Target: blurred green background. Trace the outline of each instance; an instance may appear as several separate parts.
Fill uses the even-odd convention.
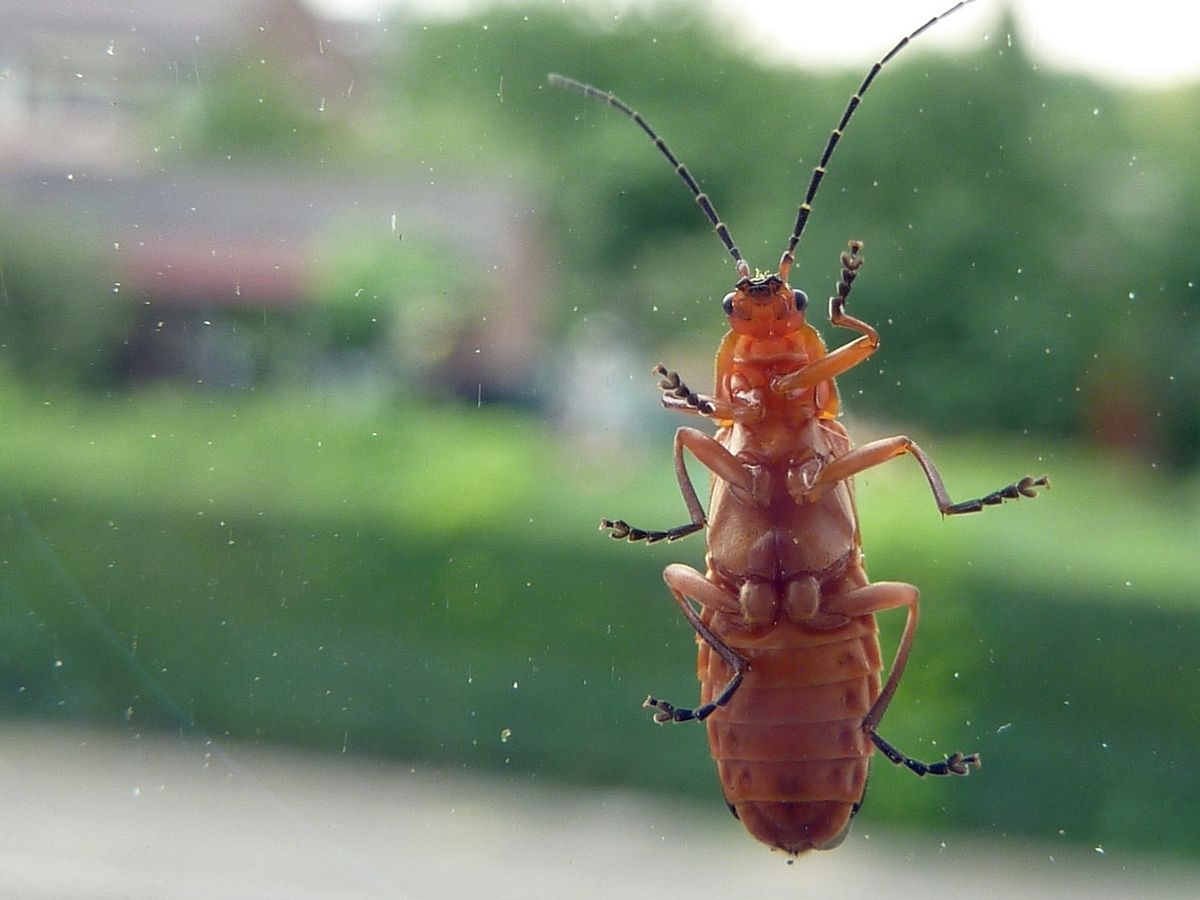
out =
[[[734,268],[687,192],[644,135],[616,112],[545,85],[554,70],[612,89],[641,111],[701,180],[752,266],[775,267],[815,160],[862,74],[826,75],[767,66],[725,48],[713,25],[669,11],[607,23],[549,8],[335,29],[284,3],[228,38],[165,51],[145,79],[120,41],[92,47],[76,85],[33,47],[31,106],[67,100],[112,126],[93,129],[103,151],[70,166],[41,151],[10,156],[0,188],[0,716],[182,731],[566,782],[627,786],[721,802],[700,729],[654,727],[639,706],[648,691],[685,703],[695,696],[693,636],[660,582],[666,562],[703,563],[702,539],[647,550],[599,538],[601,515],[661,528],[685,519],[669,460],[675,417],[660,410],[650,367],[661,359],[698,388],[708,382]],[[986,768],[963,782],[924,782],[878,763],[863,822],[1200,856],[1200,574],[1200,362],[1198,272],[1200,88],[1136,91],[1039,70],[1004,24],[1001,38],[948,57],[907,50],[880,77],[848,130],[821,191],[791,279],[823,310],[847,238],[866,243],[851,309],[881,331],[883,349],[840,383],[858,441],[902,430],[923,442],[958,499],[1047,472],[1055,489],[1038,499],[943,523],[912,461],[872,470],[857,481],[871,577],[909,581],[923,589],[922,631],[884,733],[914,756],[978,749]],[[900,621],[883,623],[890,653]]]

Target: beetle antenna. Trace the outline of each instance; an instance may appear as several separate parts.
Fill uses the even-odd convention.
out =
[[[837,126],[831,133],[819,162],[813,171],[804,200],[799,207],[796,223],[786,250],[780,261],[779,278],[785,282],[794,260],[794,251],[800,240],[811,210],[811,205],[825,174],[828,163],[846,127],[866,92],[882,68],[913,40],[935,24],[974,0],[960,0],[953,6],[933,17],[902,39],[872,67],[855,93],[851,98]]]
[[[580,82],[552,72],[548,77],[550,85],[573,91],[591,99],[605,103],[621,112],[634,121],[654,143],[675,169],[692,193],[697,203],[713,225],[718,236],[734,260],[740,278],[749,278],[749,268],[733,241],[727,226],[721,221],[708,197],[700,188],[688,169],[674,155],[665,143],[638,112],[634,110],[612,93],[603,91],[591,85]]]

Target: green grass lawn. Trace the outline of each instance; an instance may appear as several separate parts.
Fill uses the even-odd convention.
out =
[[[703,564],[703,539],[645,549],[605,540],[595,530],[600,516],[617,516],[658,528],[686,518],[671,472],[669,441],[596,454],[570,444],[535,418],[511,410],[360,404],[255,394],[154,393],[99,397],[40,396],[0,387],[0,713],[10,717],[67,717],[115,727],[192,729],[213,737],[283,743],[546,779],[620,785],[720,799],[700,728],[654,726],[639,705],[648,691],[686,703],[695,698],[694,641],[659,578],[667,561]],[[942,830],[971,826],[989,833],[1200,854],[1200,822],[1190,812],[1200,800],[1200,610],[1195,549],[1200,543],[1196,482],[1174,480],[1149,467],[1028,440],[926,440],[956,498],[986,492],[1024,474],[1050,474],[1050,493],[975,516],[942,521],[914,462],[901,459],[858,479],[859,505],[871,577],[910,581],[923,589],[922,626],[905,681],[884,724],[886,736],[916,756],[934,757],[953,749],[982,751],[985,768],[964,781],[923,781],[878,762],[863,820]],[[902,615],[884,616],[886,644],[893,646]]]

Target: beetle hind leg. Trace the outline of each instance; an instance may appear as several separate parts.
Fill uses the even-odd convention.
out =
[[[708,702],[693,709],[677,707],[666,701],[649,696],[642,706],[655,709],[654,720],[660,723],[673,722],[702,721],[718,709],[729,703],[740,686],[749,664],[747,660],[727,645],[706,626],[689,602],[689,597],[704,608],[736,615],[739,611],[737,598],[709,580],[695,569],[679,564],[673,564],[664,569],[664,580],[685,617],[701,639],[728,664],[733,674],[718,694]]]
[[[904,672],[915,635],[919,614],[919,594],[916,588],[907,584],[891,582],[876,582],[829,597],[822,608],[827,612],[849,615],[873,614],[895,608],[907,608],[906,622],[888,678],[874,704],[862,722],[862,727],[869,735],[873,743],[893,764],[905,766],[919,776],[932,775],[968,775],[971,766],[980,767],[980,759],[977,753],[966,754],[956,751],[938,762],[926,763],[908,756],[882,737],[876,730],[898,687]]]

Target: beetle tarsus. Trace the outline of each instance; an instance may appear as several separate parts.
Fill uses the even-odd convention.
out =
[[[649,695],[643,704],[643,708],[651,708],[655,710],[653,717],[655,722],[662,724],[669,722],[703,721],[717,709],[717,703],[709,703],[695,709],[681,708],[676,707],[667,701],[659,700]]]
[[[978,753],[964,754],[956,750],[939,762],[925,763],[908,756],[874,731],[869,734],[874,744],[893,764],[902,765],[922,778],[926,775],[943,776],[954,775],[965,776],[969,774],[971,767],[981,768],[981,761]]]
[[[652,370],[653,374],[660,376],[659,386],[664,392],[664,397],[671,397],[682,401],[685,407],[703,415],[711,415],[715,410],[715,406],[711,400],[695,393],[682,380],[678,373],[667,369],[661,362]]]
[[[837,295],[831,298],[831,320],[835,320],[843,314],[844,308],[858,270],[863,265],[863,257],[858,255],[863,246],[862,241],[852,240],[848,242],[850,253],[842,252],[840,259],[842,268],[841,278],[836,287]]]
[[[746,661],[720,642],[697,619],[693,624],[705,640],[735,668],[735,674],[716,697],[695,709],[679,708],[668,702],[648,696],[642,707],[655,709],[654,720],[660,723],[669,722],[703,721],[720,708],[728,704],[743,681]]]
[[[1038,497],[1038,491],[1034,488],[1041,487],[1048,490],[1050,486],[1048,478],[1044,476],[1036,478],[1027,476],[1018,481],[980,498],[953,504],[942,511],[944,515],[954,515],[981,511],[987,506],[999,505],[1007,500],[1016,500],[1022,497],[1033,498]]]
[[[600,531],[610,531],[612,539],[621,540],[626,540],[631,543],[644,541],[648,544],[653,544],[662,541],[673,542],[696,532],[704,528],[704,523],[690,523],[663,531],[650,531],[634,527],[622,520],[614,520],[602,519],[600,523]]]

